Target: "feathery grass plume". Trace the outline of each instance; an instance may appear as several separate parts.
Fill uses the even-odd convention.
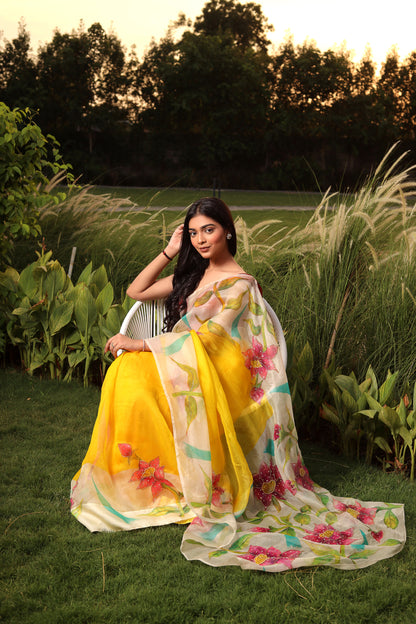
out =
[[[56,206],[52,201],[41,209],[40,220],[46,246],[53,250],[54,255],[64,266],[68,266],[72,248],[77,247],[77,254],[75,264],[74,279],[91,260],[94,266],[104,265],[116,292],[120,293],[146,264],[152,259],[156,248],[160,249],[166,242],[169,234],[163,210],[151,211],[138,207],[129,199],[113,197],[109,194],[95,194],[92,187],[86,186],[72,191],[66,200]]]
[[[326,195],[304,229],[297,232],[293,242],[297,252],[302,256],[303,280],[289,280],[285,285],[291,289],[293,309],[287,308],[282,316],[291,315],[300,347],[308,341],[312,346],[317,367],[316,374],[326,367],[335,353],[338,364],[361,373],[365,371],[369,363],[383,375],[389,367],[400,370],[403,378],[411,374],[411,354],[409,334],[416,345],[416,316],[410,314],[409,306],[403,304],[401,281],[413,292],[416,278],[411,268],[414,255],[416,218],[414,208],[410,205],[416,190],[416,184],[410,175],[414,167],[399,170],[404,154],[389,165],[393,148],[387,154],[367,183],[355,195],[352,202],[339,195]]]
[[[273,282],[279,279],[279,274],[283,271],[282,266],[286,267],[291,261],[293,255],[292,240],[294,234],[298,229],[298,225],[289,229],[278,219],[267,219],[249,227],[242,217],[238,216],[235,221],[235,225],[239,244],[236,259],[244,267],[246,271],[253,274],[263,284],[270,283],[270,274],[274,276]]]

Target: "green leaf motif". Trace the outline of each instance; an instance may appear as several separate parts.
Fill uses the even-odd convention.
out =
[[[185,399],[185,408],[187,416],[187,426],[188,428],[197,415],[197,404],[195,398],[192,396],[186,396]]]
[[[250,325],[251,333],[256,336],[260,334],[261,330],[261,326],[255,325],[253,321],[254,320],[250,318],[248,321],[249,325]]]
[[[382,545],[385,546],[395,546],[400,544],[402,543],[398,540],[391,538],[389,539],[388,539],[384,542],[382,542]]]
[[[217,288],[219,291],[228,289],[235,285],[241,278],[237,277],[233,278],[224,279]]]
[[[189,390],[195,390],[199,385],[198,373],[197,372],[194,368],[187,365],[183,364],[180,363],[175,360],[173,360],[183,371],[187,373],[188,377],[187,379],[187,383]]]
[[[207,303],[211,297],[213,293],[213,291],[208,291],[202,296],[197,299],[194,304],[194,307],[199,307]]]
[[[219,550],[215,551],[211,551],[209,554],[209,558],[218,557],[223,556],[221,555],[227,554],[228,551],[226,550]],[[199,546],[201,545],[200,543],[193,540],[186,540],[186,542],[191,543],[198,544]]]
[[[329,496],[325,494],[322,494],[315,492],[315,495],[321,500],[322,504],[326,507],[329,501]]]
[[[212,481],[210,477],[206,474],[204,470],[201,469],[203,473],[205,486],[207,490],[207,502],[211,504],[212,498]]]
[[[384,518],[384,522],[387,527],[392,529],[396,529],[399,523],[397,516],[390,510],[388,510],[385,515]]]
[[[156,507],[148,513],[148,515],[155,516],[162,516],[169,513],[177,513],[178,509],[175,505],[175,507],[165,506],[158,506],[160,507]]]
[[[337,550],[328,546],[326,549],[323,544],[318,546],[309,542],[308,545],[311,551],[320,557],[324,557],[325,558],[329,557],[337,563],[340,561],[340,556]]]
[[[366,559],[370,556],[376,552],[377,551],[366,549],[360,551],[352,553],[348,558],[352,560],[361,559]]]
[[[258,316],[263,314],[263,310],[261,306],[252,300],[251,296],[250,298],[249,303],[249,309],[254,315]]]
[[[253,536],[249,534],[250,535],[246,535],[242,536],[232,543],[232,544],[229,549],[231,551],[241,550],[250,540]]]
[[[329,524],[333,524],[337,519],[337,514],[333,513],[334,512],[330,512],[326,514],[325,519],[326,523]]]
[[[309,515],[304,513],[299,513],[295,515],[294,520],[300,524],[302,525],[306,525],[310,523],[311,520]]]
[[[272,499],[272,503],[275,509],[279,512],[281,511],[281,505],[279,501],[276,497],[273,496]]]
[[[324,565],[330,563],[334,561],[334,556],[332,555],[325,555],[314,558],[312,565],[321,566],[319,565]]]
[[[240,309],[240,308],[242,304],[242,300],[245,293],[241,293],[237,298],[229,299],[227,301],[226,309],[231,309],[236,310]]]
[[[207,327],[210,332],[216,335],[223,337],[228,337],[228,334],[224,328],[219,324],[213,321],[209,320],[207,324]]]

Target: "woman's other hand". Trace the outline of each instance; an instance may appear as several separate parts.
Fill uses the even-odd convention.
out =
[[[104,351],[106,354],[109,350],[115,358],[117,356],[119,350],[128,351],[142,351],[144,346],[144,342],[141,338],[136,340],[122,334],[118,333],[110,338],[107,342]]]

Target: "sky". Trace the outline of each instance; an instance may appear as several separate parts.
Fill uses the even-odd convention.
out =
[[[262,6],[263,12],[275,29],[268,37],[277,47],[289,35],[293,36],[294,44],[302,44],[306,39],[314,41],[321,51],[343,47],[351,51],[353,60],[358,62],[362,58],[367,45],[371,48],[373,59],[379,65],[384,61],[390,48],[395,45],[402,61],[412,51],[416,50],[416,0],[256,0]],[[39,44],[51,42],[55,28],[65,33],[78,28],[81,18],[87,28],[94,22],[99,22],[108,33],[111,28],[128,50],[134,44],[140,59],[153,36],[157,41],[164,35],[170,22],[175,20],[181,11],[192,20],[201,13],[206,0],[71,0],[64,2],[53,0],[0,0],[0,32],[5,40],[11,40],[17,35],[19,22],[22,17],[30,34],[33,51],[37,51]]]

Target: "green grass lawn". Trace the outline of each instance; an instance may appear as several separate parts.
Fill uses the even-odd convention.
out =
[[[167,208],[186,207],[199,198],[212,195],[214,190],[207,188],[171,188],[129,187],[114,187],[98,186],[93,188],[94,193],[109,194],[113,197],[128,198],[138,206],[147,207],[162,207]],[[322,198],[323,194],[318,192],[258,191],[236,190],[225,189],[221,191],[221,197],[229,206],[248,207],[316,207]]]
[[[318,206],[322,198],[322,193],[312,192],[259,191],[231,190],[226,190],[221,191],[221,197],[231,208],[234,218],[240,215],[250,227],[255,224],[265,219],[277,219],[289,227],[305,225],[312,214],[314,208]],[[202,197],[212,195],[212,189],[162,188],[110,187],[98,186],[93,188],[92,192],[100,194],[108,194],[114,198],[125,198],[130,200],[139,207],[150,209],[160,208],[164,209],[164,217],[167,223],[185,215],[185,209],[194,201]],[[139,224],[145,215],[138,215],[134,217]]]
[[[212,568],[201,563],[186,561],[179,551],[183,528],[177,525],[129,532],[91,534],[69,514],[69,488],[71,478],[79,467],[88,445],[99,400],[99,389],[36,379],[8,370],[0,370],[1,494],[0,534],[1,538],[0,621],[9,623],[116,624],[127,622],[157,624],[173,623],[300,624],[343,624],[347,622],[387,624],[412,624],[415,620],[416,553],[415,540],[416,506],[415,487],[398,475],[390,474],[330,454],[324,449],[303,441],[301,447],[313,479],[338,495],[356,496],[364,500],[405,502],[408,542],[399,555],[362,570],[342,571],[325,568],[304,569],[277,574],[247,571],[232,567]]]
[[[258,209],[254,210],[249,209],[234,208],[231,210],[234,220],[239,216],[244,220],[249,228],[265,220],[275,220],[279,222],[269,227],[271,232],[278,227],[285,227],[289,229],[296,226],[303,228],[313,214],[313,210],[306,210]],[[178,219],[185,219],[186,210],[162,209],[156,218],[156,222],[161,228],[162,218],[167,225],[174,222]],[[146,220],[150,213],[148,210],[137,212],[133,212],[129,213],[129,219],[134,224],[139,224]]]

